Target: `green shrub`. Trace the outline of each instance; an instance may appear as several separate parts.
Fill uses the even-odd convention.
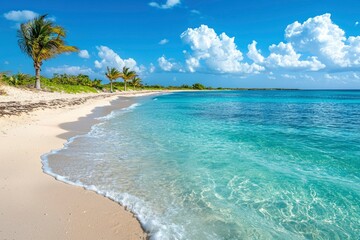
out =
[[[6,95],[7,94],[5,90],[2,88],[3,84],[3,82],[2,78],[3,78],[2,74],[0,74],[0,95]]]
[[[205,86],[199,83],[196,83],[192,85],[193,90],[194,89],[201,90],[205,89]]]

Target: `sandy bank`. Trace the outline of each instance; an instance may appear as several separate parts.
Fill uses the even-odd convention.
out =
[[[1,199],[0,206],[0,239],[142,239],[146,237],[140,225],[133,215],[118,204],[93,192],[85,190],[79,187],[71,186],[60,182],[42,172],[42,167],[40,156],[52,149],[57,149],[62,147],[65,137],[69,137],[69,130],[86,130],[81,122],[67,127],[69,122],[75,122],[79,119],[95,112],[94,107],[109,105],[110,101],[115,100],[119,95],[108,95],[100,97],[88,98],[86,102],[79,102],[74,104],[51,106],[53,105],[45,105],[39,108],[32,109],[30,113],[25,114],[20,111],[19,116],[6,116],[0,117],[0,195]],[[6,107],[5,102],[11,102],[15,100],[19,104],[23,105],[44,101],[48,103],[55,99],[59,100],[67,98],[83,98],[83,95],[42,97],[36,96],[42,99],[29,100],[15,95],[0,98],[0,102]],[[134,93],[126,93],[130,96]]]

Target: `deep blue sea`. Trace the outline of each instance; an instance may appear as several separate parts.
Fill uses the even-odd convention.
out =
[[[44,158],[45,168],[65,181],[71,182],[96,191],[117,201],[133,211],[153,239],[342,239],[360,239],[360,91],[210,91],[206,92],[182,92],[143,98],[129,108],[118,110],[106,117],[87,134],[73,138],[63,149],[53,152]]]

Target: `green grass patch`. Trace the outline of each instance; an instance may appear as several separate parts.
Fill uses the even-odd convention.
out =
[[[47,79],[41,79],[42,88],[45,90],[55,92],[74,93],[95,93],[98,91],[94,88],[89,86],[77,85],[63,84],[55,83]]]

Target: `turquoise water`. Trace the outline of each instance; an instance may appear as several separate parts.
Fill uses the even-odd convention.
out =
[[[48,170],[60,176],[64,180],[95,190],[125,205],[134,212],[153,239],[359,239],[360,233],[360,91],[220,91],[216,92],[194,92],[176,93],[143,99],[129,108],[116,111],[107,117],[88,134],[74,138],[64,148],[49,155]],[[53,160],[60,155],[62,160]]]

